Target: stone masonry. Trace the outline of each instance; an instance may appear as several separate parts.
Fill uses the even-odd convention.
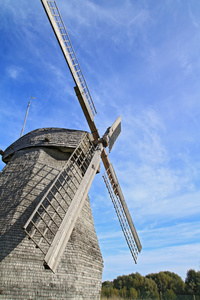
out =
[[[25,223],[51,183],[78,144],[81,140],[84,132],[72,130],[53,128],[47,128],[33,131],[22,137],[5,150],[3,157],[3,161],[7,164],[0,174],[0,299],[99,299],[101,290],[101,282],[103,267],[103,261],[95,231],[89,198],[87,198],[58,267],[55,275],[51,270],[44,267],[44,255],[27,236],[23,229]]]

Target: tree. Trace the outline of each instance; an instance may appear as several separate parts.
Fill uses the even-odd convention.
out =
[[[128,298],[127,297],[127,290],[125,286],[121,289],[120,288],[119,295],[124,299]]]
[[[123,285],[122,276],[118,276],[117,278],[113,280],[113,284],[114,288],[118,289],[118,290],[122,289]]]
[[[193,295],[200,296],[200,271],[195,272],[197,271],[191,269],[187,272],[186,281],[185,279],[186,289],[186,294],[191,295]]]
[[[172,281],[169,275],[164,273],[165,272],[161,272],[157,273],[153,273],[146,276],[148,278],[152,278],[150,279],[154,280],[157,285],[158,291],[160,296],[164,295],[167,289],[170,288],[170,282]]]
[[[106,281],[102,283],[102,287],[101,294],[103,296],[109,297],[108,298],[112,296],[113,292],[113,282],[107,281]]]
[[[133,279],[133,286],[136,291],[137,291],[138,297],[140,297],[143,299],[158,299],[159,297],[159,296],[156,283],[151,279],[143,277],[143,276],[138,273],[136,273]]]
[[[130,299],[133,299],[138,297],[138,294],[136,289],[132,287],[130,289]]]
[[[164,298],[168,300],[175,300],[177,298],[176,295],[172,289],[167,289],[165,293],[165,294]]]
[[[151,279],[145,278],[144,279],[144,299],[159,299],[159,295],[156,283],[150,278]]]
[[[185,299],[189,299],[189,294],[191,298],[195,297],[196,300],[200,300],[200,271],[189,270],[187,273],[187,277],[185,283],[181,277],[174,273],[168,271],[150,274],[145,277],[138,273],[133,273],[129,275],[118,276],[113,282],[107,281],[102,284],[102,296],[109,298],[113,296],[119,296],[125,299],[159,299],[168,300],[183,299],[183,295],[185,295]]]
[[[174,273],[173,272],[165,271],[166,272],[153,273],[146,276],[147,278],[151,278],[152,279],[156,282],[159,294],[161,298],[166,298],[166,294],[170,292],[172,295],[172,291],[174,295],[184,295],[185,293],[185,284],[181,277]],[[175,298],[174,296],[171,298]]]
[[[172,272],[166,271],[164,273],[169,276],[171,280],[169,280],[169,283],[167,289],[171,289],[174,293],[176,295],[184,295],[185,293],[185,284],[181,277],[178,275]]]

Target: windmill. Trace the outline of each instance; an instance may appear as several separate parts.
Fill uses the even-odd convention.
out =
[[[58,41],[75,83],[75,91],[92,134],[93,141],[86,135],[83,142],[77,147],[64,168],[58,175],[45,195],[33,212],[29,219],[24,226],[24,230],[37,246],[45,255],[44,259],[46,266],[55,272],[71,234],[84,202],[100,163],[101,158],[106,171],[103,177],[111,199],[113,203],[123,232],[135,263],[138,255],[142,247],[129,212],[122,192],[113,167],[105,150],[108,145],[110,153],[115,142],[121,131],[121,118],[119,117],[112,126],[107,129],[102,138],[99,134],[93,118],[96,114],[96,109],[80,66],[58,8],[55,1],[41,0],[46,13]],[[59,209],[62,209],[62,205],[56,197],[61,193],[58,191],[64,188],[68,191],[73,182],[77,182],[74,195],[71,199],[67,212],[62,216],[59,215]],[[77,165],[81,166],[82,170],[81,177],[77,169]],[[41,246],[48,242],[49,246]],[[44,222],[45,218],[50,220]],[[57,202],[57,208],[54,207]],[[53,191],[56,190],[56,195]],[[71,176],[69,178],[69,171]],[[56,220],[59,220],[58,224]]]
[[[47,128],[37,129],[21,137],[4,151],[0,151],[3,161],[7,164],[0,174],[0,196],[1,200],[0,211],[0,291],[2,299],[71,299],[99,299],[101,290],[101,282],[103,266],[103,262],[95,230],[88,194],[92,182],[99,169],[101,159],[105,167],[104,180],[115,209],[127,243],[135,262],[142,248],[113,167],[109,159],[106,149],[108,147],[110,152],[121,131],[121,117],[117,119],[112,126],[107,129],[101,138],[99,134],[94,119],[96,110],[87,85],[55,1],[40,0],[42,3],[70,70],[75,83],[75,91],[91,132],[54,128]]]

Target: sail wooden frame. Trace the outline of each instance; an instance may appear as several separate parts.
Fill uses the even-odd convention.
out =
[[[94,139],[92,146],[96,150],[93,150],[91,159],[85,158],[91,155],[90,150],[84,152],[83,161],[89,162],[86,169],[85,174],[79,181],[75,174],[79,174],[76,161],[70,158],[68,163],[56,178],[52,185],[36,208],[24,227],[26,232],[36,245],[45,255],[45,263],[55,272],[63,252],[74,226],[85,198],[88,192],[99,165],[101,156],[106,172],[103,177],[116,211],[124,234],[134,260],[136,262],[138,253],[141,251],[142,247],[127,206],[116,175],[105,148],[109,145],[110,152],[121,131],[121,117],[119,117],[113,125],[109,128],[101,139],[98,130],[94,121],[94,117],[96,114],[96,109],[78,61],[67,32],[63,21],[55,1],[47,0],[41,0],[46,13],[69,68],[75,83],[75,92],[80,104]],[[71,183],[76,191],[71,197],[72,189],[70,185],[66,189],[62,181],[66,181],[66,177],[69,184],[72,177]],[[60,203],[55,195],[59,195],[62,200]],[[65,197],[70,197],[70,204],[66,201]],[[40,224],[44,224],[41,232]],[[67,210],[64,208],[67,202]],[[43,250],[42,244],[46,245]],[[78,148],[74,151],[79,151]],[[53,235],[53,238],[48,238]]]
[[[85,134],[82,140],[76,148],[65,165],[58,174],[24,226],[25,231],[29,237],[44,254],[45,256],[44,260],[47,266],[54,272],[55,272],[71,234],[82,208],[95,175],[99,167],[100,161],[100,157],[102,149],[102,145],[94,146],[89,134]]]

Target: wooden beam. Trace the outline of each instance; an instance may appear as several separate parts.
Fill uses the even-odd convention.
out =
[[[92,160],[88,168],[73,199],[60,226],[48,251],[45,257],[45,262],[51,270],[55,273],[60,260],[67,244],[73,230],[78,217],[81,211],[83,206],[89,190],[95,175],[98,169],[101,160],[100,156],[103,148],[102,144],[99,144]]]

